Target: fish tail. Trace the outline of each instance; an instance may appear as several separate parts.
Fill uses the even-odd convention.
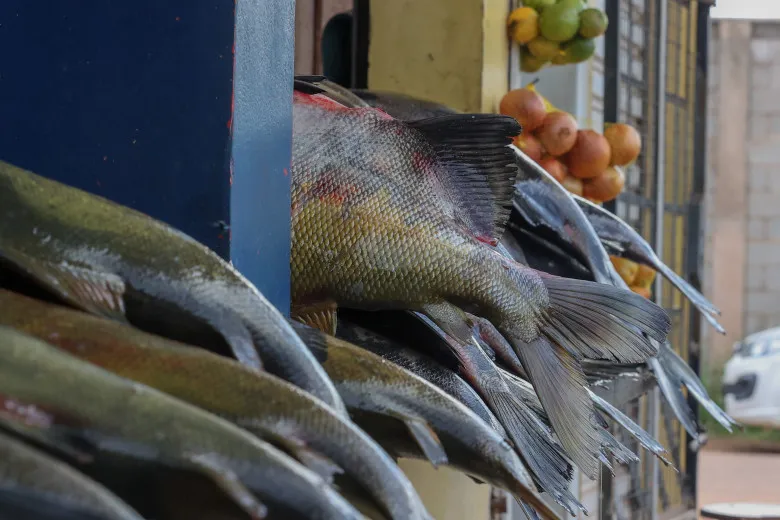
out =
[[[573,476],[573,467],[561,450],[552,440],[552,433],[533,415],[533,411],[512,393],[501,391],[492,386],[486,390],[489,400],[520,455],[543,490],[548,493],[573,516],[576,516],[575,508],[585,511],[584,506],[569,492],[569,484]]]
[[[678,387],[685,386],[691,394],[713,418],[727,430],[731,432],[733,426],[738,426],[737,422],[722,410],[711,398],[699,378],[686,362],[676,354],[666,342],[659,349],[657,370],[664,373]],[[687,409],[687,401],[682,400],[679,405],[684,403]]]
[[[588,390],[592,400],[596,406],[611,419],[627,431],[647,450],[654,454],[663,462],[667,465],[671,463],[664,457],[665,449],[660,443],[631,419],[611,404],[590,390]]]
[[[664,342],[671,327],[670,318],[662,308],[641,296],[627,290],[587,281],[576,280],[539,273],[549,295],[549,306],[542,318],[541,331],[550,341],[563,347],[576,358],[600,359],[623,363],[634,363],[643,362],[657,353],[656,347],[647,337]]]
[[[595,410],[586,389],[586,378],[577,360],[563,348],[549,342],[542,336],[529,343],[517,346],[516,350],[529,375],[532,384],[549,418],[553,428],[565,450],[576,466],[592,479],[596,478],[599,468],[599,458],[601,447],[601,438],[593,420]]]

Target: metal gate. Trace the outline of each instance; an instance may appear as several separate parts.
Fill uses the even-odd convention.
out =
[[[606,0],[610,24],[605,43],[605,122],[625,122],[637,127],[643,139],[643,151],[636,163],[627,169],[626,192],[607,207],[636,228],[655,248],[666,264],[695,283],[699,281],[701,240],[700,223],[700,202],[703,192],[704,151],[706,76],[706,55],[709,6],[697,0]],[[672,518],[695,508],[695,454],[689,452],[690,439],[656,391],[626,404],[624,411],[657,436],[667,449],[678,473],[661,465],[646,454],[642,454],[642,463],[628,468],[614,477],[607,475],[602,480],[601,518],[640,519]],[[688,301],[666,281],[657,280],[653,297],[671,315],[673,326],[669,339],[674,349],[698,370],[698,320]],[[639,448],[627,435],[622,440],[632,449]]]

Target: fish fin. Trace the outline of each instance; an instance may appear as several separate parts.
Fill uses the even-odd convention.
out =
[[[370,105],[348,89],[338,84],[327,79],[325,76],[306,75],[296,76],[294,78],[294,90],[307,94],[314,95],[319,94],[324,95],[331,99],[348,108],[371,108]]]
[[[631,419],[610,403],[588,389],[591,398],[595,405],[612,420],[617,423],[631,434],[642,446],[656,456],[667,465],[672,464],[662,455],[667,452],[664,447],[654,438]]]
[[[333,483],[334,476],[343,474],[344,470],[337,464],[325,455],[318,453],[299,443],[293,443],[293,445],[284,446],[304,465],[319,475],[330,484]]]
[[[531,472],[540,489],[548,493],[571,514],[575,514],[574,508],[583,508],[569,490],[569,485],[573,475],[573,467],[560,446],[555,443],[552,433],[534,413],[534,412],[512,393],[497,391],[488,388],[489,400],[495,408],[495,413],[504,426],[517,451]]]
[[[519,359],[509,343],[490,321],[481,317],[472,315],[467,313],[467,316],[475,323],[479,337],[492,351],[501,361],[511,369],[513,373],[520,377],[526,377],[525,371]]]
[[[294,319],[308,326],[319,330],[327,334],[335,335],[337,326],[337,304],[332,301],[320,302],[322,303],[293,306],[291,314]]]
[[[50,262],[33,258],[8,249],[1,249],[0,258],[65,302],[87,312],[126,323],[124,295],[126,287],[124,281],[117,275],[98,271],[64,262],[55,264]]]
[[[698,425],[692,412],[679,386],[678,382],[671,377],[666,371],[657,358],[653,357],[648,360],[648,363],[655,376],[662,394],[678,420],[691,437],[698,440],[699,436]]]
[[[436,467],[448,464],[448,457],[438,436],[429,424],[424,419],[406,414],[401,414],[395,411],[394,415],[403,422],[410,434],[433,466]]]
[[[510,211],[515,182],[519,171],[514,159],[514,153],[508,146],[521,129],[518,123],[512,117],[488,114],[454,114],[405,123],[422,133],[433,148],[442,167],[434,172],[452,198],[452,202],[463,223],[478,238],[495,246],[503,233]]]
[[[586,389],[586,378],[577,360],[563,348],[549,342],[542,336],[529,343],[518,345],[516,350],[528,372],[532,384],[543,406],[562,445],[576,466],[592,479],[597,477],[599,465],[599,458],[601,440],[592,420],[594,409]]]
[[[625,446],[606,429],[601,429],[600,432],[602,436],[602,444],[606,451],[612,454],[612,455],[618,463],[623,465],[634,462],[639,462],[639,456]]]
[[[593,282],[558,277],[539,272],[541,278],[547,289],[550,302],[542,331],[551,341],[565,347],[573,356],[594,359],[606,359],[621,363],[642,362],[656,354],[657,348],[645,335],[662,342],[671,328],[671,322],[667,313],[659,306],[639,295],[627,290]]]
[[[208,455],[189,456],[188,461],[203,474],[207,476],[229,497],[244,511],[249,515],[252,520],[260,520],[265,518],[268,513],[267,507],[259,501],[249,489],[244,485],[236,474],[222,465],[216,462]]]
[[[682,360],[666,341],[659,349],[658,361],[666,369],[667,373],[672,373],[681,385],[684,385],[692,395],[718,423],[731,433],[732,427],[740,425],[727,414],[712,400],[704,386],[696,374],[684,360]]]

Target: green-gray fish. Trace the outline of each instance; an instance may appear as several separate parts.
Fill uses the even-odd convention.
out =
[[[64,463],[0,431],[0,488],[11,491],[15,490],[30,491],[64,508],[73,508],[88,514],[92,514],[108,520],[142,520],[141,516],[107,489]],[[0,505],[0,518],[4,510]]]
[[[343,405],[331,382],[279,313],[247,279],[213,252],[190,237],[148,216],[105,199],[39,176],[0,161],[0,266],[4,263],[30,277],[67,303],[89,312],[122,321],[128,321],[144,329],[200,346],[211,347],[226,342],[237,359],[257,369],[263,364],[265,369],[305,389],[338,409],[343,410]]]
[[[254,433],[281,446],[310,467],[326,474],[330,471],[343,470],[371,494],[391,518],[405,520],[428,518],[425,508],[411,484],[389,455],[365,433],[350,421],[315,397],[273,375],[252,370],[228,359],[155,336],[118,323],[0,289],[0,324],[33,335],[74,355],[124,377],[145,384],[225,418]]]
[[[244,430],[214,415],[139,383],[121,378],[94,365],[80,360],[37,339],[0,325],[0,394],[5,400],[1,418],[14,424],[23,423],[54,445],[69,445],[71,440],[78,439],[93,447],[97,457],[101,452],[123,454],[173,467],[192,470],[208,476],[254,518],[263,518],[268,511],[264,503],[271,505],[271,512],[287,512],[307,518],[330,519],[360,519],[361,515],[320,477],[275,448]],[[253,496],[252,491],[258,494],[263,503]]]
[[[433,464],[449,464],[461,470],[509,491],[520,500],[527,502],[547,518],[557,518],[556,514],[541,500],[530,475],[514,451],[501,435],[461,403],[430,383],[406,370],[364,349],[304,325],[294,324],[296,330],[315,354],[336,385],[348,408],[360,425],[381,437],[389,446],[401,449],[400,455],[418,456],[421,450]],[[393,422],[386,419],[393,419],[397,425],[402,423],[419,447],[410,446],[392,435]],[[384,426],[389,428],[387,432],[382,432]]]

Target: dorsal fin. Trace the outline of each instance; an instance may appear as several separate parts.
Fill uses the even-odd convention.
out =
[[[329,80],[323,76],[300,76],[296,75],[294,78],[294,90],[307,94],[313,95],[318,94],[323,95],[340,104],[348,108],[367,108],[371,106],[353,93],[348,89],[336,83]]]
[[[405,123],[422,133],[433,148],[441,165],[436,174],[446,192],[453,200],[456,212],[463,222],[479,240],[496,246],[504,230],[510,211],[515,182],[519,172],[512,149],[508,146],[521,130],[519,123],[509,116],[486,114],[454,114],[416,121],[410,121]]]

